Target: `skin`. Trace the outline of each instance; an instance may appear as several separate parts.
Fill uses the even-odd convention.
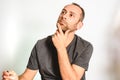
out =
[[[59,17],[56,26],[57,24],[57,29],[55,33],[52,37],[52,39],[53,43],[56,48],[58,57],[58,61],[60,69],[60,73],[62,78],[62,80],[80,80],[83,75],[85,71],[85,69],[75,64],[70,64],[70,63],[67,53],[66,47],[70,44],[73,39],[75,35],[75,31],[76,31],[82,27],[83,23],[80,21],[81,15],[80,15],[82,11],[81,10],[80,8],[72,4],[68,4],[70,5],[65,6],[62,11]],[[38,71],[39,70],[32,70],[27,68],[23,74],[19,76],[13,71],[8,71],[10,72],[4,71],[2,76],[3,80],[33,80],[34,77]]]
[[[58,19],[57,26],[58,28],[55,34],[53,35],[52,40],[54,44],[55,48],[56,46],[58,57],[58,61],[60,69],[60,72],[63,80],[80,80],[83,75],[85,70],[83,70],[85,69],[77,65],[73,64],[71,65],[68,57],[66,47],[70,44],[74,37],[75,31],[76,31],[81,28],[83,24],[80,20],[81,15],[80,17],[81,10],[80,8],[74,5],[68,5],[66,6],[65,6],[60,15]]]

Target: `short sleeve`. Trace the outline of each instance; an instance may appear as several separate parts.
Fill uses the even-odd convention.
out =
[[[75,64],[81,67],[83,67],[87,72],[89,64],[89,63],[93,50],[93,46],[90,44],[88,44],[82,52],[78,50],[75,54],[76,54],[76,56],[73,62],[73,64]]]
[[[32,50],[31,54],[29,58],[28,65],[27,63],[27,68],[34,70],[37,70],[38,68],[37,56],[37,52],[36,45],[35,45]]]

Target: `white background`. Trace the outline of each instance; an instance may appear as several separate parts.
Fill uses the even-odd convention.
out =
[[[76,2],[82,6],[85,10],[86,16],[85,14],[84,25],[82,29],[76,32],[76,34],[89,41],[93,44],[94,48],[94,51],[92,57],[90,61],[89,69],[86,76],[87,80],[109,80],[110,76],[107,73],[107,67],[109,63],[108,55],[106,49],[106,42],[107,34],[109,34],[109,30],[112,30],[111,24],[113,24],[113,21],[116,14],[120,6],[118,6],[120,2],[119,0],[0,0],[0,75],[2,75],[2,71],[5,70],[15,70],[17,74],[21,74],[24,70],[26,67],[30,53],[34,45],[38,39],[41,39],[45,37],[54,33],[56,29],[56,22],[60,12],[63,7],[67,4],[72,2]],[[35,79],[36,80],[40,78],[39,74],[38,74]]]

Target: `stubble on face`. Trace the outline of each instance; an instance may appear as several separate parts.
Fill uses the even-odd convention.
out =
[[[68,17],[67,15],[66,19],[63,17],[64,13],[65,15],[67,11],[68,12],[68,16],[71,12],[75,13],[76,14],[77,13],[79,16],[78,12],[79,13],[78,9],[79,11],[79,8],[76,10],[77,7],[72,5],[68,5],[64,7],[63,11],[60,15],[58,19],[57,23],[59,23],[61,27],[64,32],[68,30],[72,31],[76,31],[77,29],[77,25],[79,22],[79,21],[74,23],[74,20],[72,23],[74,24],[71,24],[71,22],[67,22],[67,17]],[[76,11],[74,12],[75,11],[70,11],[72,10],[69,8],[72,8]],[[69,17],[68,20],[69,21]],[[71,6],[72,6],[73,7],[71,7]],[[76,7],[76,8],[75,9],[75,7]],[[56,24],[56,26],[57,26],[57,25]]]
[[[78,23],[75,24],[71,26],[65,21],[63,20],[58,20],[56,24],[56,26],[59,26],[57,24],[60,24],[62,31],[65,32],[68,30],[70,30],[70,32],[73,32],[77,30],[77,25]]]
[[[61,28],[63,31],[64,32],[68,30],[68,23],[64,20],[59,17],[57,23],[56,22],[56,26],[59,26],[57,24],[60,24]]]

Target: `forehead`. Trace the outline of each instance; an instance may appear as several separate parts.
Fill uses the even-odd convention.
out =
[[[83,12],[81,10],[78,6],[71,4],[67,5],[63,8],[66,10],[70,12],[72,12],[76,14],[81,14]]]

